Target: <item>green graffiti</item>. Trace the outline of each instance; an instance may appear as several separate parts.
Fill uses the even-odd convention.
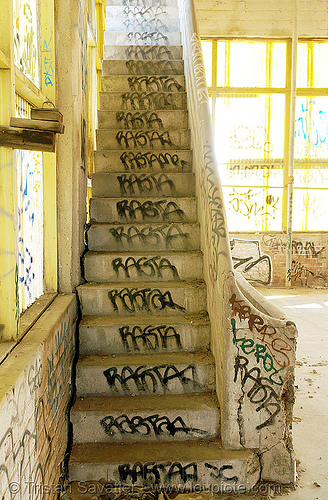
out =
[[[242,338],[237,338],[237,333],[236,322],[235,318],[231,318],[231,322],[233,334],[233,344],[240,348],[246,356],[253,354],[256,360],[257,364],[261,362],[264,368],[267,373],[272,372],[269,376],[271,382],[277,385],[283,385],[283,381],[281,376],[279,374],[278,380],[273,379],[284,367],[277,369],[274,366],[275,359],[269,354],[266,346],[260,343],[256,343],[253,339],[241,337]]]

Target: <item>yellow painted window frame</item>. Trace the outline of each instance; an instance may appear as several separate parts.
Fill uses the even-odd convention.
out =
[[[238,39],[228,38],[202,37],[202,41],[212,43],[212,51],[211,86],[208,87],[209,96],[211,100],[213,127],[215,123],[215,102],[217,96],[231,95],[231,93],[238,94],[280,94],[285,96],[284,134],[283,177],[282,204],[282,213],[281,230],[286,232],[287,224],[287,195],[288,173],[288,157],[290,134],[289,135],[290,119],[290,106],[291,78],[292,40],[290,39],[239,38]],[[233,87],[229,85],[230,81],[230,63],[229,65],[231,43],[240,42],[257,42],[267,42],[267,53],[270,49],[273,43],[280,42],[286,43],[286,82],[284,87],[280,88],[274,88],[270,86],[272,82],[272,58],[267,54],[267,87]],[[328,39],[303,39],[299,38],[299,43],[304,43],[308,44],[307,70],[307,87],[303,88],[297,88],[296,97],[305,97],[328,96],[328,88],[319,88],[313,86],[313,43],[328,42]],[[217,86],[217,42],[225,42],[225,86],[221,87]],[[270,130],[269,109],[266,118],[266,131],[270,136]],[[328,160],[316,162],[328,166]],[[311,165],[311,158],[304,161]],[[304,231],[311,231],[311,228],[306,227]]]
[[[8,2],[7,8],[2,11],[0,18],[0,71],[1,101],[7,105],[1,105],[0,118],[0,125],[9,126],[10,118],[15,115],[15,94],[19,95],[31,105],[35,107],[42,107],[44,102],[49,101],[55,104],[56,87],[55,62],[55,53],[54,4],[53,0],[39,0],[39,24],[41,67],[41,83],[40,88],[36,87],[33,82],[26,77],[14,63],[13,10],[13,2]],[[17,281],[13,272],[1,280],[0,293],[0,323],[4,326],[1,333],[0,342],[18,341],[34,323],[54,298],[57,292],[57,230],[56,179],[56,155],[52,153],[43,153],[44,221],[44,266],[43,270],[44,294],[26,311],[19,317],[17,311]],[[1,271],[8,269],[8,256],[4,252],[9,252],[12,260],[11,264],[15,266],[16,262],[15,257],[16,249],[14,169],[14,150],[8,148],[0,147],[0,207],[5,208],[7,215],[6,220],[1,220],[1,231],[4,235],[0,255],[0,276],[4,276]],[[50,62],[51,57],[51,79],[47,74]]]

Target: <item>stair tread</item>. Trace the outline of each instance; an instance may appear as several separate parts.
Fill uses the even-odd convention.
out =
[[[192,280],[186,281],[153,281],[149,282],[143,281],[129,281],[128,283],[125,281],[115,283],[116,288],[120,287],[125,288],[133,288],[137,287],[142,288],[153,288],[157,287],[162,288],[167,287],[171,287],[175,285],[180,288],[200,287],[203,288],[206,286],[204,280]],[[77,289],[86,288],[112,288],[112,285],[108,283],[85,283],[78,286]]]
[[[88,256],[101,255],[106,255],[131,256],[145,254],[148,256],[163,256],[170,255],[173,257],[184,256],[188,255],[197,256],[203,256],[201,250],[183,250],[185,251],[178,250],[176,251],[171,249],[169,250],[158,250],[160,251],[148,250],[146,246],[144,250],[131,250],[127,249],[126,251],[117,251],[113,250],[105,251],[92,251],[88,250],[84,255],[84,257]]]
[[[205,312],[201,314],[190,314],[183,316],[172,315],[168,316],[161,316],[157,319],[155,315],[150,317],[144,316],[128,316],[120,315],[119,317],[111,316],[83,316],[80,322],[80,326],[105,326],[109,325],[114,326],[119,326],[127,322],[132,324],[135,323],[141,325],[166,324],[164,323],[168,322],[171,324],[189,324],[191,323],[195,325],[204,324],[209,324],[209,319],[208,314]]]
[[[152,442],[124,443],[91,443],[73,444],[70,460],[70,464],[79,463],[102,463],[107,462],[111,463],[136,462],[149,462],[150,455],[152,462],[165,461],[172,461],[172,456],[176,462],[203,460],[245,460],[254,454],[254,450],[226,450],[221,447],[220,439],[216,438],[209,440],[205,440],[181,441],[157,442],[155,447]]]
[[[185,365],[194,364],[205,364],[209,365],[214,364],[214,360],[213,355],[209,352],[192,352],[184,351],[180,352],[138,353],[133,353],[109,355],[94,355],[80,356],[76,367],[91,366],[104,366],[113,365],[117,366],[126,365],[130,365],[134,366],[139,365],[148,365],[146,364],[159,365],[172,364],[177,365],[181,364]]]
[[[210,392],[181,394],[137,395],[133,397],[129,396],[92,396],[78,397],[71,411],[76,412],[92,412],[107,411],[109,412],[122,411],[126,412],[135,410],[148,411],[155,413],[159,411],[176,410],[185,410],[218,409],[218,402],[215,391]]]

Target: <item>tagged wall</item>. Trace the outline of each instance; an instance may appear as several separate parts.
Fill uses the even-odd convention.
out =
[[[74,295],[58,296],[44,314],[0,367],[0,498],[7,500],[11,499],[24,500],[39,498],[55,499],[61,464],[67,447],[67,432],[66,411],[71,393],[71,371],[74,352],[74,343],[76,319],[76,300]]]
[[[285,286],[286,246],[286,235],[279,232],[264,232],[262,233],[230,233],[230,241],[234,266],[247,280],[254,284],[280,286]],[[327,256],[328,232],[304,233],[298,233],[294,232],[292,243],[292,264],[289,276],[292,286],[323,287],[328,287],[328,273]]]

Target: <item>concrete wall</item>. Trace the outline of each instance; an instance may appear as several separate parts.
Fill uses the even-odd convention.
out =
[[[70,293],[81,281],[80,258],[84,250],[84,227],[87,217],[87,184],[88,162],[88,31],[89,33],[87,4],[87,0],[56,0],[56,15],[55,19],[56,31],[56,55],[58,82],[58,95],[57,104],[64,117],[65,134],[58,138],[57,151],[58,222],[58,249],[59,259],[58,263],[59,291]]]
[[[294,0],[195,0],[200,36],[223,37],[291,37],[294,4]],[[328,5],[326,0],[299,0],[300,10],[299,37],[328,37]]]
[[[75,295],[59,295],[43,315],[0,366],[0,498],[5,499],[27,500],[37,498],[55,499],[61,464],[66,450],[68,430],[66,413],[71,391],[71,375],[77,312]]]
[[[278,286],[285,286],[286,246],[286,234],[279,232],[255,232],[253,233],[230,233],[230,240],[235,269],[241,272],[244,277],[255,284]],[[328,232],[295,232],[293,234],[291,280],[293,286],[320,287],[328,287],[328,262],[327,258]]]

